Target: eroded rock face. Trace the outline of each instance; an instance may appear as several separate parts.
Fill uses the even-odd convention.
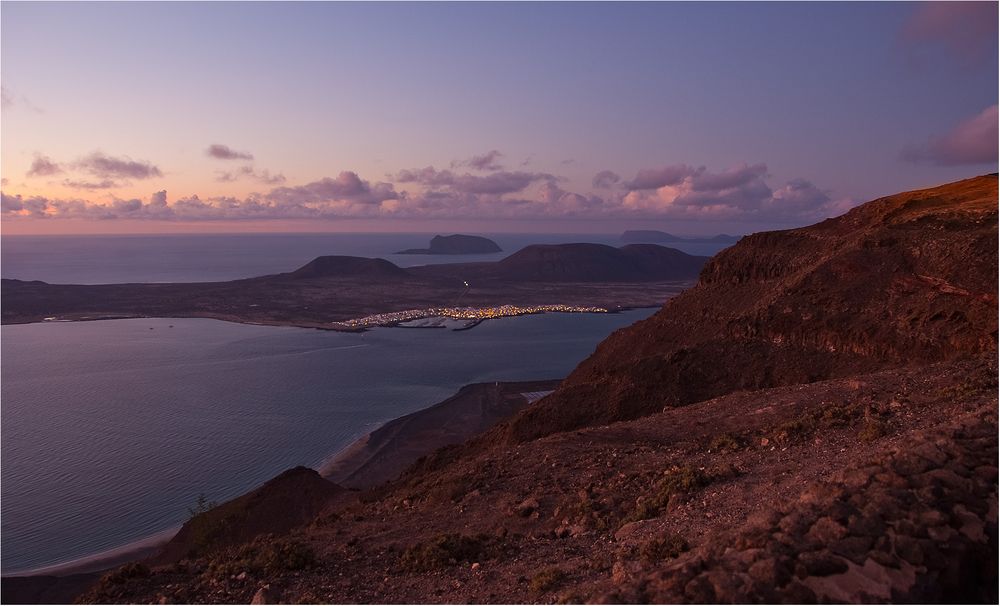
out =
[[[707,262],[697,286],[672,299],[655,316],[613,334],[569,376],[557,392],[521,414],[506,427],[505,441],[518,442],[561,431],[639,417],[667,407],[692,403],[742,389],[757,389],[840,377],[903,365],[941,361],[997,351],[997,177],[984,176],[930,189],[883,198],[861,206],[840,217],[805,228],[750,235]]]

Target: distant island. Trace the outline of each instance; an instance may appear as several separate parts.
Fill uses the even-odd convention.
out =
[[[662,305],[664,301],[693,283],[707,259],[653,244],[637,244],[615,248],[604,244],[531,245],[496,262],[437,264],[403,268],[386,260],[346,256],[322,256],[291,272],[223,282],[144,284],[71,285],[2,279],[2,324],[152,317],[200,317],[255,324],[299,326],[332,330],[360,330],[372,326],[396,325],[413,320],[438,316],[459,318],[469,325],[488,318],[556,311],[580,313]]]
[[[722,234],[710,237],[696,238],[683,237],[657,230],[626,230],[620,237],[621,241],[628,243],[736,243],[741,237]]]
[[[473,254],[485,254],[502,252],[501,248],[493,241],[487,238],[478,236],[456,234],[448,236],[435,235],[430,242],[429,248],[423,249],[409,249],[397,252],[396,254],[433,254],[450,255]]]

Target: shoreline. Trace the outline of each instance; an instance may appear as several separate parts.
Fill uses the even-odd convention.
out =
[[[182,528],[178,525],[152,534],[117,547],[106,549],[90,555],[78,557],[67,561],[10,573],[4,572],[0,577],[2,579],[52,576],[59,577],[81,574],[102,572],[122,564],[152,556],[161,546],[165,544]]]
[[[387,456],[404,467],[444,444],[431,444],[427,436],[410,440],[407,448],[399,448],[398,444],[419,431],[418,425],[436,414],[436,435],[441,427],[447,424],[452,443],[459,443],[518,410],[522,404],[512,402],[523,391],[536,391],[523,386],[546,383],[558,383],[561,379],[519,381],[511,380],[482,383],[468,383],[461,386],[450,396],[425,408],[363,428],[358,437],[315,463],[313,468],[323,477],[340,484],[336,476],[344,467],[354,465],[352,472],[361,472],[373,455],[365,449],[375,446],[379,458],[387,458],[386,451],[396,449]],[[65,561],[13,572],[0,574],[0,578],[61,578],[84,574],[99,574],[129,562],[153,557],[181,528],[177,525],[115,547]],[[104,316],[73,319],[63,321],[82,321],[158,319],[206,319],[256,325],[262,324],[215,317]],[[397,429],[389,439],[395,443],[387,447],[385,438],[379,440],[380,434],[401,424],[407,425],[402,431]],[[494,387],[488,398],[478,394],[471,400],[466,392],[484,387]],[[601,313],[618,313],[640,309],[648,309],[656,306],[614,307]],[[452,329],[456,331],[469,330],[491,318],[477,318],[468,325]],[[562,312],[546,311],[502,317],[511,318],[526,315],[543,315]],[[351,488],[369,481],[355,479],[342,485]],[[305,328],[291,323],[274,326]],[[419,444],[423,452],[415,452],[413,444]],[[486,399],[493,400],[488,406]],[[398,327],[393,324],[384,327]]]
[[[206,319],[255,326],[287,327],[349,333],[361,333],[376,328],[432,328],[427,327],[401,326],[402,322],[411,320],[398,320],[362,326],[351,326],[338,321],[325,323],[272,320],[250,320],[237,317],[213,314],[185,315],[123,315],[65,317],[54,316],[53,319],[4,320],[0,325],[5,326],[22,326],[38,324],[49,324],[128,320],[155,319],[175,320]],[[574,312],[552,311],[529,312],[488,318],[477,318],[471,325],[450,329],[455,331],[468,330],[488,320],[509,318],[530,315],[541,315],[563,313],[599,313],[612,314],[642,309],[660,309],[662,305],[640,305],[615,306],[599,311]],[[355,320],[346,320],[342,322],[350,322]]]
[[[427,438],[412,440],[408,448],[398,446],[420,430],[414,426],[438,413],[433,424],[443,423],[450,426],[452,439],[460,441],[483,430],[483,424],[489,425],[519,410],[519,406],[504,410],[507,414],[489,414],[487,408],[478,404],[483,389],[490,389],[492,398],[508,399],[515,394],[520,394],[521,387],[558,383],[561,379],[549,380],[505,381],[465,384],[445,399],[413,412],[365,427],[360,435],[341,448],[324,457],[312,468],[323,477],[350,489],[356,489],[358,480],[342,484],[335,477],[349,468],[350,476],[361,471],[371,462],[372,454],[366,451],[374,441],[380,458],[392,458],[395,465],[405,467],[427,452],[435,450],[439,445],[428,442]],[[0,573],[0,579],[29,579],[62,578],[80,575],[98,575],[129,562],[144,560],[153,556],[178,533],[182,525],[177,525],[115,547],[66,561],[9,573]],[[397,429],[389,439],[381,439],[379,435],[400,425],[405,425],[402,430]],[[371,485],[378,484],[369,480],[378,474],[368,473],[369,479],[360,484]],[[416,455],[412,444],[415,440],[419,445],[420,453]],[[462,415],[470,412],[478,423],[470,423],[469,414]],[[475,400],[470,400],[470,392],[474,392]],[[114,318],[119,319],[141,319],[137,318]]]
[[[461,387],[449,397],[426,408],[386,421],[360,436],[335,454],[325,459],[316,470],[323,477],[347,489],[366,489],[394,480],[417,460],[445,446],[461,443],[489,429],[498,423],[509,418],[556,388],[563,379],[543,379],[545,380],[499,381],[470,383]]]

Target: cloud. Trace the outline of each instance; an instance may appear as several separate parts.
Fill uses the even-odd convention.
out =
[[[673,167],[668,171],[661,169],[641,171],[649,177],[644,181],[637,178],[644,185],[662,182],[667,184],[657,188],[634,188],[621,199],[621,206],[635,213],[682,219],[714,219],[799,222],[824,218],[842,213],[854,204],[852,200],[832,200],[827,193],[805,179],[793,179],[774,192],[765,181],[768,169],[764,163],[740,165],[717,173],[703,168]]]
[[[492,150],[484,154],[473,156],[467,160],[452,162],[452,167],[467,166],[476,170],[485,171],[495,171],[503,168],[497,160],[504,154],[496,150]]]
[[[46,156],[36,154],[31,166],[25,175],[29,177],[50,176],[64,172],[62,168],[55,162]]]
[[[282,187],[274,189],[265,196],[267,201],[289,207],[311,207],[320,211],[338,208],[379,205],[384,201],[396,199],[400,196],[389,183],[378,183],[374,184],[362,179],[354,171],[342,171],[336,179],[327,177],[304,185],[289,187]]]
[[[432,167],[427,167],[422,169],[406,170],[400,171],[395,178],[400,183],[415,183],[434,188],[448,188],[458,193],[473,194],[503,194],[514,193],[522,191],[534,182],[545,180],[556,180],[556,176],[546,173],[536,173],[520,171],[498,171],[485,176],[466,174],[458,175],[449,170],[438,171]]]
[[[45,111],[33,103],[26,97],[22,95],[15,101],[15,95],[11,90],[6,87],[0,86],[0,109],[7,110],[15,109],[16,105],[38,114],[43,114]]]
[[[555,176],[545,173],[511,172],[502,171],[485,176],[462,175],[456,178],[452,186],[458,192],[477,194],[502,194],[520,192],[532,183],[541,180],[554,180]]]
[[[251,178],[263,184],[276,185],[284,183],[286,179],[282,173],[271,174],[267,169],[256,170],[251,166],[244,166],[235,171],[217,172],[216,181],[223,182],[230,182],[235,181],[243,177]]]
[[[903,26],[899,38],[906,49],[915,54],[938,52],[943,50],[964,63],[977,63],[993,55],[997,37],[998,7],[996,2],[956,2],[919,2],[915,11]]]
[[[225,160],[252,160],[254,157],[250,152],[240,152],[232,149],[226,145],[220,144],[212,144],[207,148],[206,153],[209,157]]]
[[[99,189],[109,189],[121,186],[120,184],[114,181],[106,179],[99,181],[86,181],[69,179],[65,179],[62,183],[65,187],[76,189],[86,189],[90,190]]]
[[[851,200],[832,200],[828,192],[803,179],[793,179],[773,190],[767,183],[768,169],[764,163],[739,165],[720,171],[681,165],[639,170],[634,179],[620,188],[621,178],[607,170],[595,176],[594,185],[601,193],[566,189],[564,180],[547,173],[500,171],[479,175],[427,168],[401,171],[394,180],[409,187],[398,191],[394,183],[366,181],[354,171],[342,171],[335,177],[325,177],[302,185],[273,187],[270,191],[241,198],[223,196],[204,198],[194,195],[168,201],[166,190],[154,192],[147,200],[114,198],[109,202],[4,195],[3,214],[9,218],[60,218],[178,220],[318,219],[391,217],[429,219],[471,219],[642,218],[800,222],[839,214],[854,204]],[[101,189],[103,181],[72,183],[79,188]],[[261,174],[248,165],[235,172],[241,177]]]
[[[996,164],[998,157],[997,151],[998,133],[998,106],[994,105],[987,108],[977,115],[962,121],[946,134],[938,137],[931,137],[925,145],[909,145],[901,151],[901,158],[909,162],[934,164],[942,166],[953,166],[987,164]]]
[[[691,178],[693,191],[715,191],[739,188],[761,181],[767,174],[767,166],[761,163],[751,165],[743,165],[715,174],[706,172],[702,166]]]
[[[808,212],[814,209],[826,207],[832,202],[828,194],[805,179],[792,179],[783,187],[775,191],[765,205],[769,210],[782,211]]]
[[[154,207],[165,207],[167,204],[167,194],[166,190],[161,190],[151,195],[150,201],[150,205]]]
[[[95,152],[76,163],[76,167],[94,176],[104,179],[146,179],[156,177],[162,177],[162,173],[157,166],[145,161],[134,161],[128,158],[117,158],[108,156],[100,152]]]
[[[639,170],[635,178],[625,183],[625,188],[631,191],[652,190],[667,186],[675,185],[704,169],[696,169],[687,165],[681,164],[654,169],[645,169]]]
[[[594,175],[592,179],[592,185],[594,188],[607,189],[620,182],[621,178],[619,175],[609,170],[603,170]]]

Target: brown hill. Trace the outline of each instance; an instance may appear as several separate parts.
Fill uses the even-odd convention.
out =
[[[572,428],[634,418],[668,407],[702,401],[731,391],[810,382],[908,364],[928,363],[997,350],[997,176],[984,176],[925,190],[904,193],[869,202],[840,217],[801,229],[753,234],[713,258],[704,268],[697,286],[672,299],[653,317],[613,334],[565,380],[558,391],[520,414],[506,428],[508,440],[521,441]]]
[[[151,561],[161,564],[205,554],[221,548],[246,543],[264,534],[282,534],[310,522],[336,498],[346,492],[341,487],[321,477],[316,471],[303,467],[297,467],[284,472],[249,493],[200,513],[188,521]]]

